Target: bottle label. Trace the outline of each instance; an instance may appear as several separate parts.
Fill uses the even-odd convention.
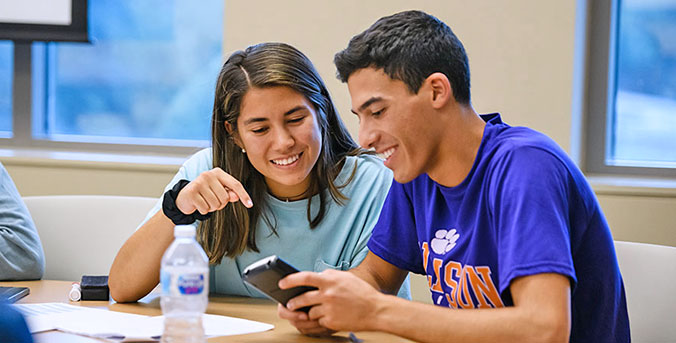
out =
[[[204,274],[183,274],[179,276],[177,282],[178,289],[181,294],[199,294],[203,292],[204,288]]]
[[[161,287],[163,295],[199,295],[207,292],[207,278],[208,273],[193,273],[195,272],[173,273],[162,269],[161,274]]]

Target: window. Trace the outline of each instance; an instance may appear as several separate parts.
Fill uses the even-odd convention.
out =
[[[589,49],[587,114],[588,120],[586,170],[593,172],[667,176],[676,176],[676,0],[645,1],[641,0],[602,0],[590,2],[591,10]]]
[[[0,137],[10,137],[12,129],[12,99],[13,53],[12,43],[7,41],[0,41]]]
[[[174,152],[177,146],[191,147],[208,145],[215,82],[222,62],[223,0],[202,0],[198,6],[188,1],[88,1],[89,36],[91,43],[33,43],[27,57],[13,62],[31,71],[29,92],[33,95],[28,109],[16,108],[12,117],[24,120],[20,113],[30,112],[30,124],[23,124],[27,132],[15,132],[15,136],[29,136],[29,145],[40,146],[100,149],[162,151],[162,146],[173,146],[163,150]],[[0,56],[0,73],[8,66]]]

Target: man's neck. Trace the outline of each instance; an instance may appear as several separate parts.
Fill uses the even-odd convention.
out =
[[[483,135],[484,129],[486,124],[470,105],[468,106],[456,107],[455,112],[450,116],[451,120],[446,123],[446,127],[448,134],[442,136],[437,152],[434,157],[435,163],[431,165],[427,173],[436,182],[447,187],[453,187],[459,185],[467,176],[471,170],[477,155]]]

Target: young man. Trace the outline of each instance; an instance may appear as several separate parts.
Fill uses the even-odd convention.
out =
[[[334,57],[340,79],[348,84],[354,113],[360,118],[359,140],[364,148],[374,148],[385,157],[385,165],[393,170],[395,178],[368,246],[371,252],[357,268],[349,272],[297,273],[279,281],[282,288],[306,285],[319,288],[292,299],[286,308],[279,306],[279,313],[305,334],[326,334],[334,330],[385,331],[421,342],[463,341],[482,342],[629,342],[629,328],[624,291],[610,232],[595,196],[580,170],[552,140],[533,130],[505,125],[498,114],[478,116],[471,105],[469,67],[463,46],[445,23],[420,11],[407,11],[383,18],[351,40],[348,47]],[[435,306],[402,300],[386,294],[395,291],[409,271],[427,275]],[[307,315],[294,310],[306,306],[313,306]]]

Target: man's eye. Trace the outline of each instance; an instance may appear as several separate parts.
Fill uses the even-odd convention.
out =
[[[382,109],[378,111],[374,111],[370,114],[375,117],[376,117],[381,115],[384,110],[385,109]]]

